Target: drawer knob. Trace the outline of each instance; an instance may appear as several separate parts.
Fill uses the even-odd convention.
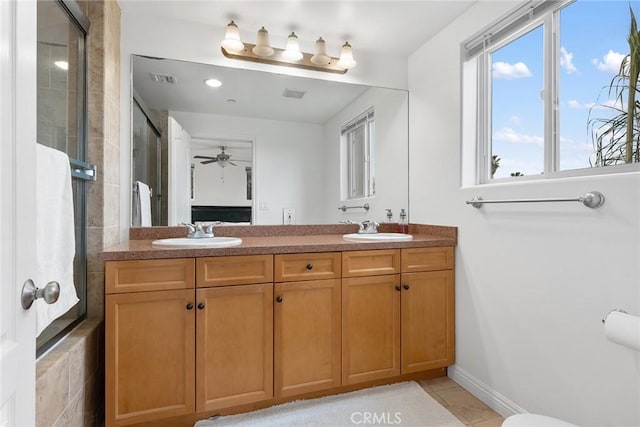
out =
[[[312,270],[313,266],[314,265],[310,263],[306,265],[306,269],[308,270]]]
[[[198,305],[198,309],[202,310],[203,309],[205,308],[205,304],[203,303],[199,303]]]
[[[401,287],[398,285],[396,285],[395,288],[397,291],[401,291]]]
[[[279,304],[280,303],[283,301],[283,297],[281,296],[277,296],[276,300]]]
[[[186,305],[186,309],[188,310],[192,310],[194,307],[195,306],[191,303],[189,303]]]
[[[403,285],[403,286],[405,290],[409,290],[410,288],[411,287],[407,284]]]

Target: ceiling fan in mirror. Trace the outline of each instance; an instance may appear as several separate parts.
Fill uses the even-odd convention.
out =
[[[231,159],[231,155],[224,152],[229,147],[225,146],[219,146],[222,152],[214,156],[208,156],[198,155],[194,156],[194,159],[205,159],[199,163],[204,164],[208,164],[215,163],[219,166],[223,168],[230,164],[230,165],[237,166],[236,162],[244,162],[251,163],[251,161],[247,160],[233,159],[233,162]]]

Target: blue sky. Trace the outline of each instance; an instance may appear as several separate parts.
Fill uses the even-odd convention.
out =
[[[604,104],[610,101],[606,92],[601,89],[608,85],[618,70],[622,59],[629,51],[627,40],[630,20],[629,5],[633,8],[637,20],[640,19],[640,1],[594,0],[578,0],[561,10],[560,21],[561,67],[560,78],[560,170],[575,169],[589,167],[589,155],[593,153],[593,147],[587,125],[589,108],[595,104]],[[540,174],[543,169],[543,104],[540,92],[543,87],[543,29],[538,27],[492,54],[493,72],[493,91],[492,152],[502,159],[494,178],[509,177],[510,173],[518,171],[526,175]],[[591,114],[603,116],[607,112],[596,107]]]

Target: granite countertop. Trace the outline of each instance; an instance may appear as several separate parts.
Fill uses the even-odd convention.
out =
[[[413,240],[401,242],[356,242],[344,240],[341,235],[356,232],[357,226],[350,225],[288,226],[230,226],[216,227],[214,231],[215,235],[241,237],[242,245],[224,248],[160,248],[152,246],[152,241],[159,238],[182,237],[186,235],[186,227],[156,227],[131,229],[130,240],[104,250],[100,255],[103,261],[219,256],[323,252],[442,246],[455,246],[457,242],[457,227],[451,227],[415,224],[410,224],[409,233],[413,235]],[[396,231],[384,225],[380,227],[380,232]]]

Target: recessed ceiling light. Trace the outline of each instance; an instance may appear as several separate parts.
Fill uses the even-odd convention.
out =
[[[63,70],[68,70],[69,65],[67,61],[55,61],[54,64],[57,67]]]
[[[208,79],[203,82],[208,86],[214,88],[220,87],[222,84],[222,82],[216,79],[212,78]]]

